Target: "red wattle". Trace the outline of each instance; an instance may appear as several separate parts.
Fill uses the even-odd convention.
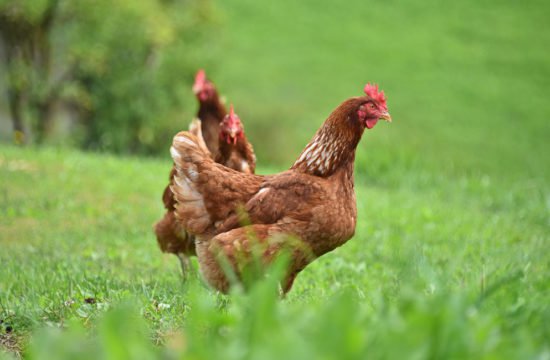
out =
[[[371,129],[377,124],[378,120],[379,119],[367,119],[366,122],[366,127],[369,129]]]

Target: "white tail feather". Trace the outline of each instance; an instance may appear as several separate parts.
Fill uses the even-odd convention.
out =
[[[177,159],[180,159],[181,157],[177,150],[172,146],[170,149],[170,152],[171,156],[176,163]]]
[[[177,136],[173,140],[175,144],[176,143],[185,144],[192,147],[198,147],[198,145],[190,139],[188,137],[181,135]]]
[[[190,233],[196,233],[205,229],[208,225],[210,221],[210,217],[206,208],[202,194],[197,189],[195,182],[198,181],[200,176],[198,168],[203,161],[211,161],[208,151],[200,146],[200,138],[193,134],[186,132],[181,132],[174,137],[172,146],[170,152],[175,164],[177,170],[174,179],[174,183],[171,188],[177,202],[176,209],[176,216]]]
[[[196,118],[190,123],[189,128],[189,132],[197,137],[197,144],[205,153],[210,154],[210,152],[207,147],[202,133],[202,123],[200,119]]]

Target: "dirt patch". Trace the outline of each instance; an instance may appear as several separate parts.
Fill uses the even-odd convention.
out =
[[[6,333],[0,333],[0,352],[6,352],[16,356],[16,358],[21,359],[21,349],[17,337],[11,332]]]

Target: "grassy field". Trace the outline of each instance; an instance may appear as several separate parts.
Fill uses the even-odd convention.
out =
[[[506,181],[487,175],[452,177],[402,168],[370,175],[359,171],[357,182],[359,213],[357,234],[348,244],[313,263],[299,276],[290,295],[280,302],[268,286],[261,284],[248,295],[223,296],[208,290],[196,276],[183,283],[176,258],[159,253],[150,225],[163,213],[159,197],[170,162],[165,161],[124,158],[47,149],[39,150],[0,147],[0,215],[0,317],[4,322],[0,337],[8,346],[29,348],[31,358],[85,356],[92,358],[146,353],[171,358],[185,355],[194,358],[363,358],[367,356],[387,358],[447,358],[452,357],[503,358],[548,358],[550,350],[549,267],[548,186],[540,180]],[[38,334],[28,346],[29,334],[45,326],[51,330]],[[73,329],[56,335],[55,328]],[[91,339],[82,328],[93,329]],[[375,132],[387,130],[379,125]]]
[[[459,175],[464,171],[483,171],[500,172],[504,175],[539,176],[543,171],[550,180],[548,161],[550,70],[550,23],[544,19],[550,10],[550,2],[530,0],[526,3],[493,0],[449,2],[436,0],[420,1],[409,0],[377,1],[348,0],[345,4],[329,0],[261,2],[249,0],[233,0],[219,2],[223,44],[212,49],[222,49],[207,69],[246,123],[250,138],[265,145],[257,149],[261,163],[289,163],[340,99],[359,95],[366,81],[378,82],[388,96],[388,105],[396,124],[379,132],[369,140],[377,152],[389,153],[395,161],[406,154],[416,161],[415,166],[427,167],[433,171],[448,171]]]
[[[163,212],[160,197],[171,162],[167,155],[161,159],[128,158],[50,148],[37,149],[0,146],[0,347],[35,359],[160,358],[263,359],[424,358],[550,359],[550,167],[550,123],[550,70],[548,2],[531,0],[527,3],[483,0],[456,2],[370,1],[348,0],[345,6],[329,0],[267,3],[248,0],[232,0],[218,4],[221,35],[213,43],[208,72],[236,107],[257,150],[261,174],[287,168],[332,108],[347,97],[359,95],[365,82],[376,81],[386,91],[393,124],[381,124],[367,133],[359,147],[356,163],[356,185],[359,215],[356,235],[346,245],[314,262],[300,274],[290,294],[280,301],[267,280],[247,294],[220,295],[208,289],[196,274],[183,283],[175,257],[160,254],[151,227]]]

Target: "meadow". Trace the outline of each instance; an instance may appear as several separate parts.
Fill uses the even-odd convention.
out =
[[[260,174],[286,169],[330,111],[347,97],[360,95],[365,81],[376,81],[385,90],[394,123],[380,124],[365,135],[358,149],[355,175],[358,206],[357,234],[347,244],[310,264],[298,277],[291,292],[282,300],[271,285],[275,276],[257,284],[250,292],[221,295],[208,288],[196,273],[183,282],[176,257],[160,254],[151,226],[163,213],[160,197],[171,163],[169,157],[147,158],[81,152],[61,147],[19,147],[0,143],[0,350],[0,358],[23,355],[29,359],[166,358],[216,359],[304,359],[425,358],[550,359],[550,251],[550,208],[549,123],[550,56],[544,45],[550,40],[544,2],[517,3],[490,1],[473,2],[348,1],[346,7],[331,1],[264,3],[242,0],[218,4],[220,25],[224,30],[211,46],[214,59],[206,68],[237,108],[258,155]],[[195,109],[181,116],[189,119]]]

